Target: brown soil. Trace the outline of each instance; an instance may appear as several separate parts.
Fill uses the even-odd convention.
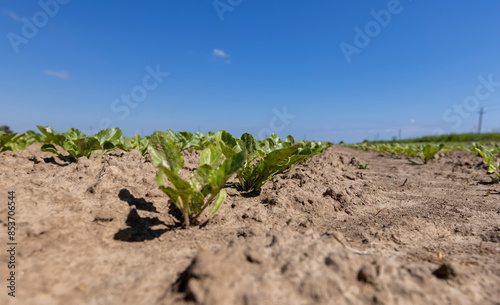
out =
[[[0,304],[7,304],[251,304],[500,304],[500,184],[489,184],[482,158],[466,152],[443,153],[426,165],[413,165],[404,159],[337,146],[286,173],[279,174],[266,184],[258,196],[230,196],[216,216],[203,227],[183,228],[179,226],[179,214],[154,182],[156,170],[149,160],[136,151],[127,153],[115,152],[94,160],[80,159],[78,164],[66,164],[49,153],[39,152],[40,145],[33,145],[21,152],[0,154],[0,192],[5,203],[10,190],[16,191],[16,250],[16,299],[7,296],[7,203],[0,205],[1,242],[0,271]],[[186,153],[186,172],[195,168],[198,152]],[[358,169],[357,162],[369,163],[369,169]]]

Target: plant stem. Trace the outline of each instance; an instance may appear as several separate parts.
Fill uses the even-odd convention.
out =
[[[206,208],[207,207],[212,203],[215,198],[215,196],[219,194],[221,192],[219,191],[220,192],[216,194],[212,194],[212,195],[207,202],[197,214],[192,220],[192,223],[194,223],[203,212]]]

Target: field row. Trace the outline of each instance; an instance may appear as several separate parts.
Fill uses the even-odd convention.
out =
[[[25,149],[28,144],[41,143],[41,151],[53,153],[66,162],[76,162],[83,157],[90,158],[93,152],[101,151],[96,158],[115,149],[128,150],[137,149],[144,155],[149,154],[158,172],[155,180],[159,187],[181,211],[184,217],[183,226],[203,224],[217,212],[226,198],[226,182],[233,174],[237,175],[240,191],[258,193],[263,185],[274,175],[287,170],[294,165],[321,153],[333,144],[327,142],[303,141],[297,143],[291,135],[282,141],[275,133],[263,140],[256,139],[250,134],[246,133],[237,139],[227,132],[222,130],[216,133],[210,132],[206,133],[174,132],[170,130],[166,132],[156,131],[152,135],[142,138],[136,134],[133,138],[125,137],[119,128],[102,130],[93,136],[88,136],[75,129],[71,129],[63,133],[57,133],[49,127],[38,126],[41,134],[30,131],[24,134],[0,134],[0,151],[16,151]],[[199,157],[199,164],[188,180],[181,178],[181,173],[184,163],[184,158],[182,154],[183,150],[202,150]],[[204,211],[211,206],[208,214]]]
[[[420,159],[426,165],[438,152],[465,151],[469,151],[481,156],[482,156],[488,165],[488,173],[494,173],[499,178],[492,178],[494,182],[500,182],[500,173],[499,164],[497,163],[495,154],[500,154],[500,145],[497,143],[492,143],[486,146],[478,143],[467,144],[459,143],[429,143],[425,144],[421,143],[409,143],[405,144],[397,143],[378,143],[374,144],[370,143],[362,143],[358,144],[353,144],[345,145],[353,148],[388,153],[398,157],[403,157],[412,163],[417,163],[413,160],[416,158]]]

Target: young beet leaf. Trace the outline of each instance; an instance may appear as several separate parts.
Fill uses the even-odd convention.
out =
[[[423,160],[424,164],[427,164],[429,160],[430,160],[440,151],[444,148],[444,144],[440,143],[442,144],[426,144],[425,146],[421,145],[417,147],[417,149],[419,153],[420,158]]]
[[[260,151],[265,152],[263,153],[268,153],[275,150],[291,146],[295,143],[295,141],[293,137],[289,135],[285,141],[282,141],[277,134],[273,133],[273,134],[260,142],[260,148],[259,146]]]
[[[37,133],[31,130],[28,130],[25,134],[21,135],[21,136],[18,141],[27,145],[25,146],[35,143],[45,143],[46,139],[44,135],[42,134]]]
[[[126,146],[121,144],[122,134],[121,130],[118,128],[102,130],[94,136],[92,137],[87,136],[79,130],[71,128],[63,134],[60,134],[56,132],[49,127],[37,126],[45,137],[45,143],[41,148],[42,151],[55,153],[56,154],[68,162],[78,162],[78,158],[83,157],[89,158],[94,151],[99,150],[103,151],[99,156],[116,148],[127,150]],[[70,156],[65,156],[58,151],[55,145],[62,147]]]
[[[198,147],[197,147],[194,149],[201,150],[205,148],[210,144],[216,145],[215,144],[215,133],[210,131],[205,134],[201,134],[200,132],[195,133],[195,137],[199,137],[198,143]]]
[[[258,141],[250,134],[246,133],[242,135],[240,139],[235,139],[232,135],[225,131],[221,130],[215,136],[215,141],[218,147],[223,153],[227,158],[231,157],[242,151],[246,151],[246,157],[242,167],[243,169],[247,167],[253,160],[260,156],[261,157],[265,156],[264,150],[259,145]]]
[[[488,173],[495,173],[498,177],[499,179],[494,179],[492,178],[493,181],[498,182],[500,181],[500,172],[499,166],[496,162],[496,158],[490,150],[482,145],[478,144],[474,144],[474,151],[481,155],[488,165]]]
[[[245,151],[241,151],[231,157],[224,160],[222,152],[216,147],[210,144],[201,154],[199,167],[194,171],[191,177],[188,181],[183,180],[180,175],[184,160],[181,154],[181,149],[176,142],[168,133],[156,131],[151,137],[151,144],[148,149],[154,164],[160,170],[156,178],[156,182],[161,190],[168,195],[172,201],[183,214],[184,222],[184,226],[189,226],[196,223],[207,207],[213,203],[212,208],[203,222],[205,222],[215,214],[224,202],[227,193],[222,189],[229,177],[239,169],[244,161],[245,157]],[[170,181],[173,187],[167,186],[163,177],[165,177]]]
[[[259,190],[272,176],[289,168],[296,164],[304,161],[313,156],[321,153],[333,144],[320,141],[318,142],[296,142],[292,136],[288,136],[284,142],[276,134],[272,134],[271,136],[264,140],[256,147],[257,151],[257,155],[263,159],[254,164],[247,163],[242,170],[237,173],[243,190],[251,191],[252,190]],[[242,135],[241,141],[245,141]]]
[[[229,133],[223,130],[220,131],[215,134],[215,139],[217,146],[221,150],[226,157],[231,157],[238,153],[238,152],[242,150],[237,140]],[[249,157],[248,153],[247,155],[247,159]]]
[[[17,151],[22,150],[26,148],[26,143],[23,143],[18,140],[23,136],[16,133],[6,133],[2,131],[0,131],[0,152],[7,151]]]
[[[217,144],[227,158],[241,151],[246,151],[247,155],[242,167],[237,173],[243,191],[249,191],[258,190],[275,174],[286,169],[296,163],[307,157],[301,155],[291,156],[300,148],[304,146],[303,142],[294,143],[293,138],[289,137],[285,142],[281,141],[278,136],[274,134],[265,140],[259,142],[252,135],[247,133],[242,135],[240,139],[235,139],[228,133],[224,131],[219,131],[215,136]],[[260,157],[262,159],[257,162],[251,162]]]
[[[313,156],[321,153],[325,151],[325,150],[333,145],[332,143],[322,142],[323,141],[316,142],[312,141],[310,142],[306,142],[303,146],[298,148],[290,157],[287,162],[283,163],[280,167],[277,172],[283,171],[289,168],[298,163],[304,162],[308,159]],[[295,143],[294,142],[289,143]]]
[[[236,141],[238,141],[238,145],[241,149],[246,150],[248,155],[247,156],[246,165],[249,165],[251,161],[260,156],[261,157],[265,156],[266,151],[263,149],[261,145],[259,145],[259,141],[254,138],[251,134],[247,133],[245,133]]]
[[[149,142],[149,137],[146,137],[142,138],[137,134],[135,134],[133,138],[127,138],[128,144],[123,144],[125,145],[131,149],[135,149],[140,151],[143,156],[147,154],[148,150]]]
[[[122,131],[118,128],[114,128],[110,129],[101,130],[101,131],[94,135],[94,138],[98,141],[100,146],[102,150],[101,154],[98,157],[106,153],[115,149],[115,148],[119,148],[125,151],[129,150],[128,146],[126,142],[126,138],[122,135]]]
[[[77,162],[79,157],[85,156],[88,158],[93,151],[100,149],[100,146],[98,140],[94,138],[89,138],[78,130],[72,128],[62,135],[56,132],[49,127],[37,126],[41,132],[46,136],[46,143],[41,148],[42,151],[55,153],[56,154],[68,162]],[[61,147],[69,153],[69,156],[65,156],[58,151],[55,145],[57,145]]]
[[[442,144],[436,144],[432,145],[430,144],[426,144],[422,152],[422,156],[425,164],[435,156],[439,151],[443,150],[444,146],[444,144],[440,143]]]
[[[500,145],[496,143],[495,143],[492,145],[496,148],[495,149],[494,153],[500,154]]]
[[[243,190],[245,191],[258,190],[275,174],[288,168],[299,161],[304,158],[300,155],[295,157],[291,155],[304,145],[301,141],[288,147],[274,150],[264,156],[263,160],[248,166],[237,173]]]
[[[169,129],[167,129],[169,137],[177,144],[181,151],[186,150],[191,150],[195,149],[199,146],[199,142],[200,138],[199,135],[194,135],[190,132],[186,131],[178,132],[176,133]]]
[[[404,147],[403,153],[409,161],[413,162],[410,158],[417,155],[417,151],[410,145],[406,145],[408,146]]]

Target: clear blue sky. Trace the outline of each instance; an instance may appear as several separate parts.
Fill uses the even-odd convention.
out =
[[[36,125],[48,125],[61,132],[74,127],[91,134],[103,127],[118,126],[128,135],[138,133],[145,135],[164,129],[202,131],[225,129],[237,136],[244,132],[262,136],[274,131],[281,136],[292,134],[298,139],[356,142],[365,139],[391,139],[401,129],[403,138],[439,133],[468,132],[477,129],[480,107],[484,107],[482,131],[500,130],[500,0],[469,1],[379,0],[292,1],[208,0],[147,1],[43,0],[39,1],[1,1],[0,6],[0,104],[0,125],[8,125],[16,132],[36,129]]]

